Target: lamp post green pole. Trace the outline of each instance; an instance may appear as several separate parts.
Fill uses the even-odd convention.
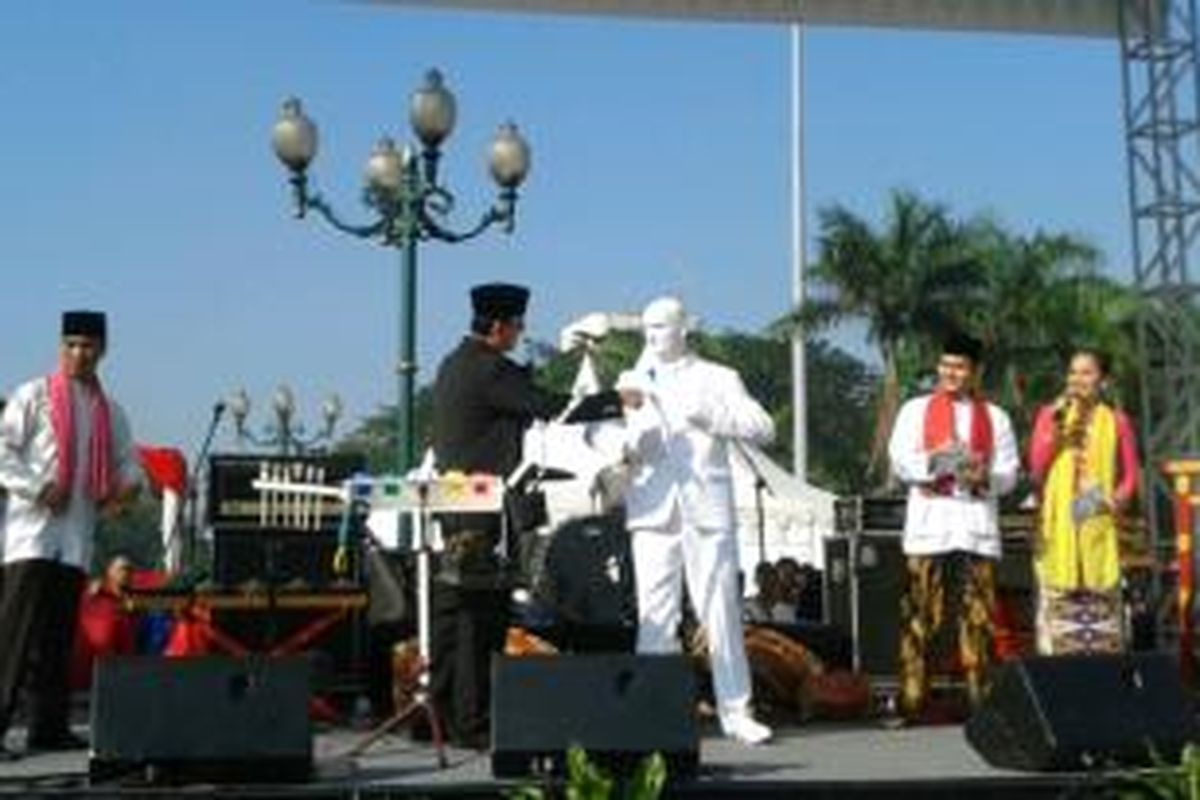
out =
[[[400,475],[417,464],[417,450],[415,416],[416,377],[418,370],[416,355],[417,291],[417,233],[415,229],[406,232],[401,248],[401,284],[400,361],[397,367],[399,379],[397,462]],[[405,169],[405,181],[408,186],[415,187],[417,183],[415,160],[410,159]]]
[[[502,124],[489,149],[489,172],[499,188],[497,199],[473,227],[457,232],[444,224],[455,204],[454,195],[439,183],[437,169],[441,154],[440,145],[453,129],[457,103],[437,70],[430,70],[410,101],[410,124],[421,145],[419,157],[406,147],[398,151],[390,137],[381,139],[368,159],[365,171],[364,203],[378,214],[376,220],[360,226],[343,222],[319,194],[309,190],[307,170],[317,151],[317,127],[303,112],[299,99],[287,99],[271,136],[275,153],[290,173],[295,216],[302,218],[313,209],[337,230],[400,250],[401,255],[396,470],[401,475],[417,464],[417,437],[415,415],[418,249],[420,242],[431,239],[453,244],[473,239],[495,224],[508,234],[514,229],[517,189],[530,171],[530,148],[512,123]]]

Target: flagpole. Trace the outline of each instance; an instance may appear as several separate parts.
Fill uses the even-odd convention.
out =
[[[802,22],[791,25],[791,109],[792,135],[791,150],[792,284],[792,301],[794,309],[799,309],[804,303],[806,260],[805,255],[804,132],[803,35]],[[792,337],[791,349],[793,396],[793,471],[798,479],[807,481],[807,385],[806,352],[804,334],[798,330]]]

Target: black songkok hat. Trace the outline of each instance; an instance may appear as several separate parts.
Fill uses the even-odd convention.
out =
[[[65,311],[62,316],[62,336],[84,336],[102,340],[106,340],[106,315],[102,312],[83,310]]]
[[[981,341],[963,332],[952,332],[943,340],[942,354],[966,357],[976,364],[980,363],[983,353],[983,345]]]
[[[530,294],[526,287],[504,283],[488,283],[473,287],[470,292],[473,311],[476,317],[491,320],[505,320],[524,317]]]

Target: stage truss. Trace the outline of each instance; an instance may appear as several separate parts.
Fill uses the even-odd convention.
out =
[[[1200,454],[1200,310],[1197,306],[1197,240],[1200,235],[1200,60],[1197,49],[1197,0],[1172,0],[1163,7],[1137,0],[1121,2],[1120,33],[1134,280],[1147,302],[1138,322],[1139,349],[1142,361],[1140,431],[1147,460],[1143,484],[1152,546],[1160,564],[1170,563],[1175,554],[1170,512],[1170,488],[1159,467],[1171,457]],[[1156,572],[1155,595],[1163,599],[1163,572]],[[1163,620],[1172,619],[1163,602],[1157,603]]]

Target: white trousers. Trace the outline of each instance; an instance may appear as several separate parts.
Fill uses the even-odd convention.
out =
[[[719,715],[724,722],[732,715],[748,713],[751,688],[745,652],[738,581],[737,543],[733,530],[701,529],[685,523],[677,510],[668,528],[636,529],[631,533],[639,616],[637,652],[647,654],[680,653],[678,631],[681,615],[682,585],[685,579],[692,606],[706,633]]]

